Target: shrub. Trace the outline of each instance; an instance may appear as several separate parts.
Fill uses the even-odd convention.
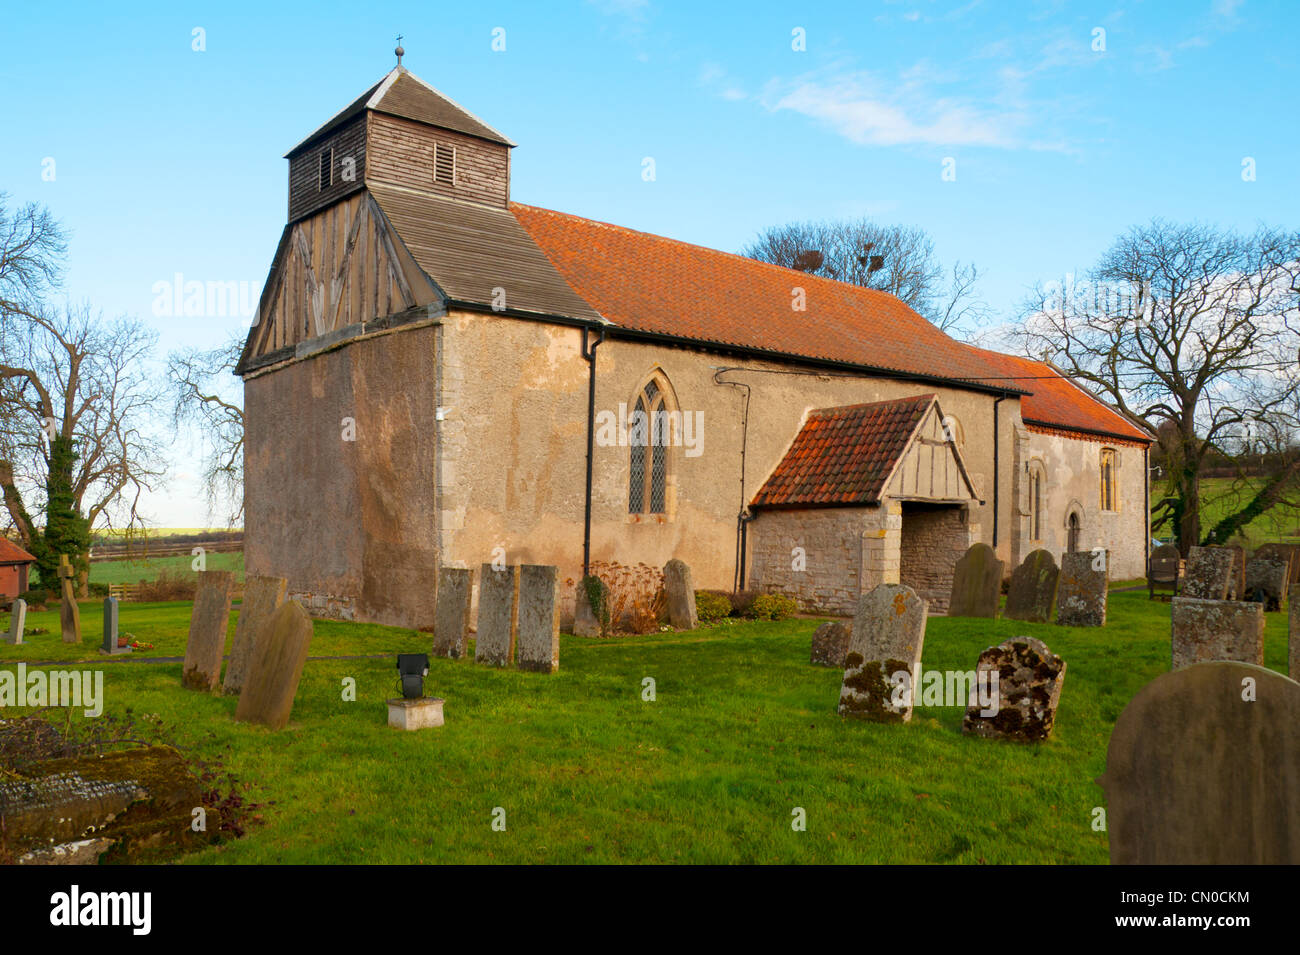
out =
[[[732,611],[732,603],[728,594],[716,591],[697,590],[695,596],[697,616],[702,623],[708,623],[728,617]]]
[[[155,602],[193,600],[197,589],[197,577],[191,574],[184,575],[163,569],[154,581],[140,581],[137,599],[142,602]]]
[[[727,595],[732,607],[731,614],[738,617],[747,617],[751,615],[751,608],[754,601],[760,594],[756,591],[739,591]]]
[[[751,606],[750,614],[754,619],[767,620],[783,620],[797,613],[799,608],[795,600],[785,595],[779,594],[761,594],[754,599]]]

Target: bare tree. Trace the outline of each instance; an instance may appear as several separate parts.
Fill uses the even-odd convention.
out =
[[[207,490],[210,515],[220,506],[228,506],[227,523],[233,526],[243,519],[243,461],[244,419],[237,389],[229,386],[244,344],[242,337],[232,337],[225,345],[207,350],[193,348],[171,353],[168,360],[168,375],[171,387],[174,423],[193,426],[200,432],[205,448],[203,481]]]
[[[865,219],[791,223],[766,229],[741,252],[746,257],[893,294],[946,332],[983,319],[988,308],[975,294],[979,273],[975,266],[956,264],[948,281],[935,255],[930,237],[920,228],[881,224]]]
[[[1297,265],[1300,260],[1300,234],[1262,228],[1247,236],[1199,224],[1177,224],[1158,219],[1119,238],[1083,282],[1040,287],[1023,309],[1024,326],[1018,336],[1028,354],[1049,358],[1072,376],[1092,385],[1124,413],[1160,437],[1167,482],[1153,509],[1153,526],[1171,526],[1183,551],[1197,543],[1224,543],[1248,523],[1286,499],[1300,481],[1300,457],[1293,456],[1257,481],[1251,494],[1235,502],[1208,533],[1202,534],[1200,476],[1208,455],[1239,457],[1251,434],[1289,440],[1298,422],[1295,397],[1300,386],[1300,307]]]
[[[59,286],[63,259],[66,253],[66,237],[61,227],[45,209],[34,203],[29,203],[9,212],[7,193],[0,192],[0,320],[12,315],[32,317],[46,294]],[[7,330],[1,323],[0,334]]]

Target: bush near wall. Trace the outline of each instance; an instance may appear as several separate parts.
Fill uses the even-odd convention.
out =
[[[787,619],[797,613],[799,608],[795,600],[788,596],[781,594],[761,594],[754,599],[749,614],[753,619],[774,621]]]
[[[732,604],[728,594],[716,591],[697,590],[695,596],[697,615],[701,623],[710,623],[730,616],[732,612]]]

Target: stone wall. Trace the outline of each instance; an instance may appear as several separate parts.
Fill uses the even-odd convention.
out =
[[[776,510],[760,512],[749,528],[751,555],[748,585],[750,589],[787,595],[796,600],[804,612],[852,615],[857,601],[864,554],[864,533],[875,517],[876,508],[818,508],[799,510]],[[799,570],[797,547],[803,551],[804,569]]]
[[[950,601],[955,566],[972,542],[971,528],[967,519],[967,510],[961,506],[939,505],[905,502],[902,507],[900,583],[910,587],[928,602],[930,614],[946,613]]]

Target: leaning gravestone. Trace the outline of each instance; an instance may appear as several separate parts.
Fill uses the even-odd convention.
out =
[[[469,569],[443,567],[438,570],[433,655],[446,658],[459,659],[467,654],[468,630],[472,592],[472,575]]]
[[[522,565],[520,569],[517,646],[517,665],[519,669],[537,672],[552,673],[559,669],[559,589],[558,568],[554,566]]]
[[[1053,728],[1067,664],[1040,640],[1030,637],[1014,637],[981,653],[976,666],[976,681],[986,680],[989,688],[996,687],[992,705],[978,701],[974,687],[963,721],[962,732],[980,737],[1035,742],[1047,739]],[[983,675],[997,673],[996,682],[992,683],[993,677]]]
[[[1263,605],[1266,612],[1276,612],[1281,610],[1282,595],[1286,592],[1289,569],[1288,563],[1280,559],[1255,557],[1246,565],[1244,594],[1242,599],[1259,602]]]
[[[247,675],[236,710],[236,721],[262,724],[278,731],[287,725],[308,654],[313,628],[310,616],[295,600],[281,605],[261,626],[254,639]]]
[[[12,604],[10,625],[6,635],[6,642],[11,645],[19,645],[23,643],[23,638],[27,605],[26,601],[21,598],[16,598]]]
[[[119,610],[117,597],[106,597],[103,603],[103,638],[100,652],[106,654],[113,655],[131,652],[130,647],[119,647]]]
[[[517,565],[496,569],[488,562],[481,565],[479,603],[476,638],[475,661],[501,667],[509,666],[513,662],[517,633],[516,613],[519,596],[520,571]]]
[[[1085,552],[1063,553],[1057,595],[1057,621],[1058,625],[1073,626],[1101,627],[1105,625],[1107,608],[1108,552]]]
[[[907,722],[912,715],[914,691],[920,676],[920,668],[928,605],[908,586],[882,583],[859,598],[845,660],[845,669],[838,712],[844,716],[877,722]]]
[[[80,614],[74,587],[75,571],[66,554],[60,556],[59,571],[61,600],[60,611],[62,637],[63,643],[76,644],[81,642]]]
[[[670,624],[676,629],[693,630],[699,627],[692,576],[689,566],[679,559],[671,559],[663,568],[667,610]]]
[[[971,545],[955,566],[950,600],[947,614],[951,617],[963,616],[993,618],[997,616],[998,601],[1004,566],[990,546],[980,542]]]
[[[223,693],[228,694],[239,694],[245,685],[249,663],[251,659],[257,634],[262,631],[264,622],[284,603],[287,591],[287,579],[280,577],[254,575],[246,578],[242,600],[223,684]]]
[[[1264,632],[1265,622],[1262,605],[1250,602],[1208,600],[1178,597],[1173,599],[1171,618],[1172,669],[1180,669],[1196,663],[1215,661],[1237,661],[1262,666],[1264,661]]]
[[[198,576],[198,586],[193,604],[187,648],[183,668],[183,687],[207,691],[215,689],[220,681],[222,663],[230,612],[233,575],[230,571],[201,571]]]
[[[812,638],[810,662],[815,665],[839,668],[843,669],[851,635],[851,629],[840,621],[832,621],[821,625],[815,632]]]
[[[1060,571],[1049,551],[1038,549],[1029,554],[1021,565],[1012,573],[1006,605],[1003,612],[1004,618],[1043,623],[1049,622]]]
[[[1182,589],[1183,596],[1203,599],[1226,600],[1231,587],[1234,568],[1234,554],[1230,549],[1221,547],[1207,547],[1191,546],[1186,563],[1185,577]]]
[[[1097,780],[1106,793],[1111,864],[1198,865],[1300,864],[1300,684],[1263,667],[1237,662],[1200,663],[1164,674],[1143,688],[1120,714],[1109,741],[1105,775]]]

